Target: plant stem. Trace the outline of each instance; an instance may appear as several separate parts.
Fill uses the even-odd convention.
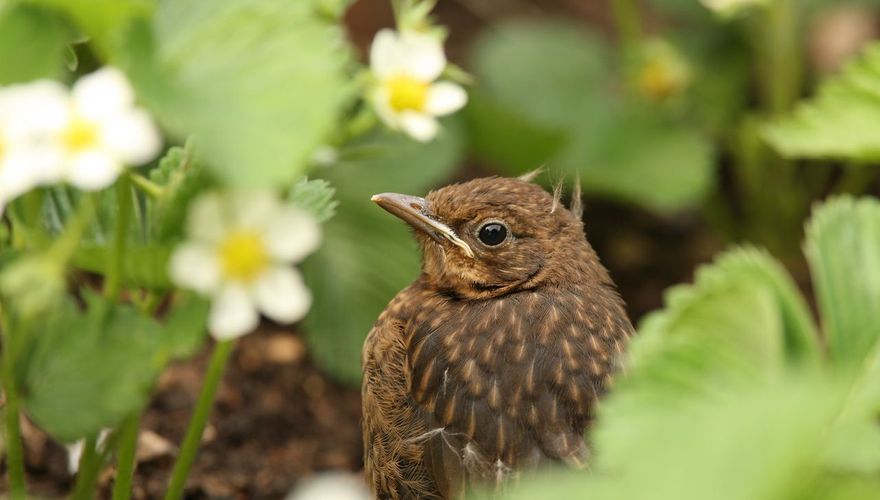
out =
[[[94,203],[92,199],[88,197],[83,197],[80,201],[76,211],[68,222],[64,232],[61,236],[53,245],[49,251],[53,253],[61,262],[66,262],[72,257],[84,234],[91,223],[96,211]]]
[[[6,403],[4,419],[5,423],[7,463],[8,471],[10,500],[24,500],[26,496],[23,450],[21,438],[19,416],[19,396],[15,382],[14,351],[11,344],[12,333],[9,327],[10,321],[4,316],[3,327],[3,363],[2,374]]]
[[[132,199],[131,183],[128,175],[123,175],[118,179],[116,188],[117,204],[117,213],[114,230],[113,240],[111,245],[107,268],[105,273],[104,294],[108,300],[114,301],[120,293],[124,260],[123,255],[125,248],[129,221],[131,217]]]
[[[759,19],[760,23],[758,41],[759,82],[763,107],[772,115],[777,115],[788,111],[801,95],[803,78],[800,20],[798,14],[798,9],[793,0],[774,0],[767,8],[767,12]]]
[[[117,472],[113,492],[113,500],[128,500],[130,497],[132,480],[136,464],[136,454],[138,439],[140,419],[140,413],[135,413],[124,421],[119,430],[119,444],[117,454]]]
[[[225,340],[217,343],[213,352],[202,389],[200,394],[177,460],[175,464],[166,494],[165,500],[181,500],[186,480],[195,457],[208,418],[212,409],[217,389],[234,344],[234,340]]]
[[[612,10],[614,19],[614,23],[622,46],[627,54],[631,55],[635,49],[641,37],[641,21],[638,8],[633,0],[612,0]]]
[[[157,199],[162,197],[164,193],[164,188],[156,183],[137,173],[130,173],[129,176],[132,182],[132,184],[153,199]]]
[[[72,500],[89,500],[94,498],[94,491],[96,487],[98,475],[103,464],[103,454],[98,453],[97,448],[97,436],[88,436],[83,447],[83,453],[80,459],[76,482],[71,497]]]

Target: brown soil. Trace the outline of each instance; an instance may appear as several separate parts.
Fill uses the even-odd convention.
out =
[[[202,445],[186,489],[186,499],[259,499],[282,498],[299,479],[317,471],[332,469],[355,471],[361,469],[360,406],[359,391],[336,384],[313,365],[300,338],[291,332],[266,328],[239,341],[219,390],[216,406],[205,432]],[[174,446],[181,441],[200,387],[208,356],[207,351],[189,361],[173,365],[161,376],[156,393],[142,421],[141,447],[154,456],[141,460],[136,471],[133,497],[137,499],[162,498],[174,459]],[[70,490],[72,482],[67,467],[65,450],[30,426],[25,437],[29,487],[32,495],[57,499]],[[113,471],[109,468],[102,477],[105,496],[112,485]]]

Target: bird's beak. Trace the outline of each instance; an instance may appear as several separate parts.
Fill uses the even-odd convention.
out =
[[[372,196],[371,200],[390,213],[401,219],[417,230],[421,231],[438,241],[445,239],[462,248],[469,257],[473,258],[474,254],[469,245],[458,237],[450,227],[435,219],[433,214],[428,210],[426,200],[419,197],[394,193],[383,193]]]

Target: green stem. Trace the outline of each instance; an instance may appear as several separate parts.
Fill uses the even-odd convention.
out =
[[[153,199],[160,199],[164,194],[164,188],[143,176],[136,173],[131,173],[129,176],[134,186],[142,191]]]
[[[2,373],[6,402],[4,419],[5,423],[7,461],[10,500],[24,500],[26,496],[24,464],[19,417],[19,397],[15,381],[15,374],[14,357],[11,342],[12,333],[9,327],[9,321],[4,316],[3,327],[3,364]]]
[[[111,246],[107,269],[105,273],[104,294],[107,299],[113,301],[118,297],[121,286],[125,247],[128,227],[131,216],[132,200],[131,182],[128,175],[124,175],[119,178],[116,186],[117,206],[117,215],[115,223],[113,239]]]
[[[97,436],[89,436],[85,441],[83,448],[83,453],[81,457],[74,490],[71,496],[71,500],[89,500],[93,499],[99,473],[103,463],[103,454],[97,452]]]
[[[175,464],[166,494],[165,500],[181,500],[186,480],[195,457],[202,435],[213,405],[217,389],[234,344],[234,340],[225,340],[217,343],[213,352],[202,389],[200,394],[177,460]]]
[[[624,49],[627,53],[632,54],[641,39],[641,21],[638,8],[633,0],[612,0],[612,12],[619,39]]]
[[[774,0],[767,8],[767,12],[759,18],[759,34],[756,38],[759,44],[758,50],[759,72],[758,76],[763,107],[771,116],[787,112],[797,100],[801,94],[803,82],[803,71],[799,11],[793,0]]]
[[[136,465],[136,454],[140,421],[140,415],[135,413],[124,421],[119,430],[119,444],[117,454],[117,472],[113,492],[113,500],[126,500],[130,499],[132,481],[134,472]]]
[[[67,262],[73,255],[81,240],[85,232],[88,228],[95,214],[95,205],[92,199],[88,197],[84,197],[80,200],[77,210],[68,222],[64,232],[60,238],[55,242],[49,251],[54,254],[56,258],[63,262]]]

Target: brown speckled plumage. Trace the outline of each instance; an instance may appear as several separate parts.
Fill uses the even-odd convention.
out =
[[[368,479],[377,498],[453,498],[472,482],[501,482],[509,472],[550,460],[579,465],[587,458],[583,437],[598,399],[606,389],[632,328],[608,275],[584,237],[582,222],[539,186],[517,179],[487,178],[450,186],[430,193],[426,199],[406,198],[406,204],[420,216],[442,223],[475,254],[471,258],[461,245],[416,224],[416,236],[423,248],[423,272],[413,284],[398,294],[384,311],[367,338],[363,353],[363,394],[365,463]],[[486,221],[502,221],[511,235],[499,246],[486,246],[476,235]],[[400,209],[383,198],[376,201],[397,216]]]

